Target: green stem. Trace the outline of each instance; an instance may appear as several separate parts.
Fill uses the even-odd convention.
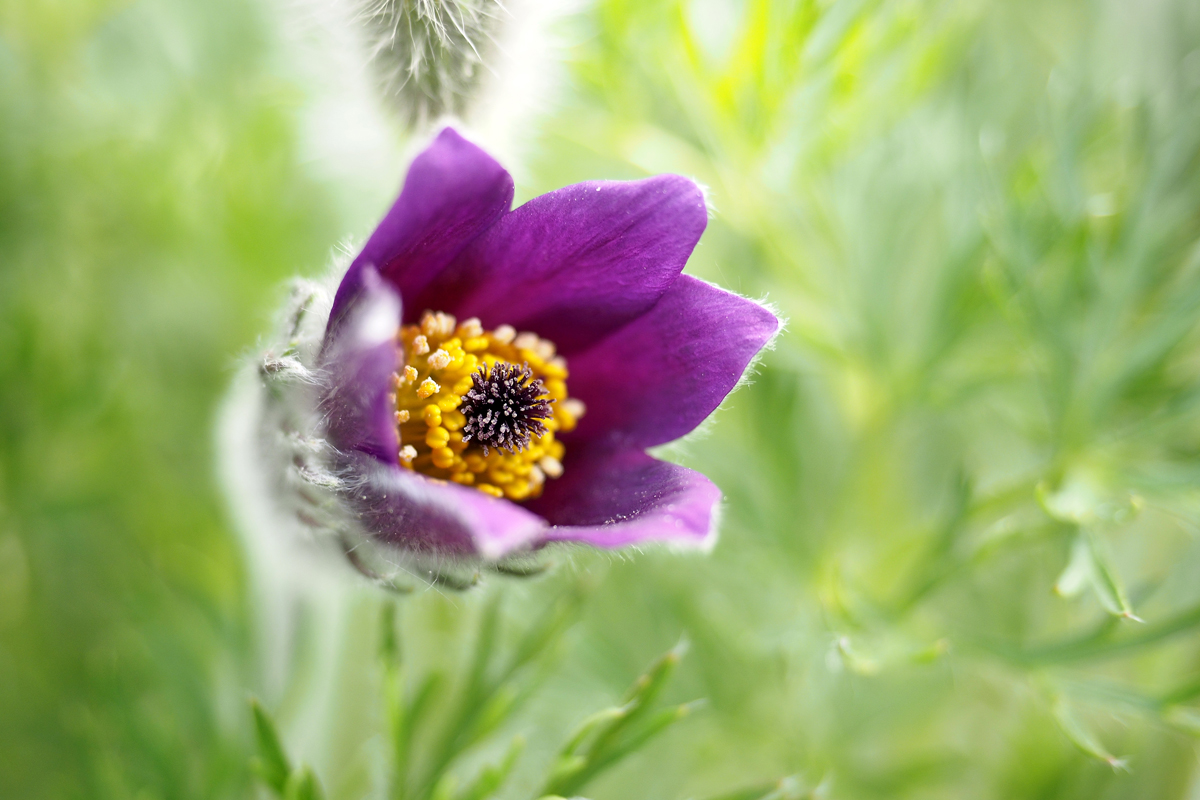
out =
[[[1140,627],[1138,632],[1114,641],[1110,636],[1110,631],[1117,627],[1127,630],[1127,626],[1103,625],[1099,631],[1070,641],[1026,650],[1011,649],[983,644],[983,648],[1026,666],[1043,666],[1095,659],[1115,658],[1133,650],[1160,642],[1200,627],[1200,603],[1167,619]]]

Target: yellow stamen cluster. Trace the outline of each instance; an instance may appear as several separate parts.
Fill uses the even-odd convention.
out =
[[[531,333],[519,333],[506,324],[487,332],[475,317],[458,323],[452,315],[427,311],[417,325],[404,325],[397,336],[405,367],[393,379],[401,465],[427,476],[470,486],[494,496],[521,502],[541,495],[546,479],[561,476],[564,447],[554,434],[572,430],[585,409],[581,402],[568,397],[566,360],[556,355],[554,344]],[[512,453],[492,447],[486,456],[479,443],[463,441],[464,415],[457,410],[465,394],[473,388],[475,371],[486,364],[490,372],[498,364],[528,365],[535,380],[541,380],[553,414],[542,421],[546,433],[532,437],[527,448]]]

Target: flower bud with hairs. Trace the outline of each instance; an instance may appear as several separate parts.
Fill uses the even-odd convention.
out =
[[[420,130],[445,118],[459,119],[488,134],[489,141],[509,151],[515,126],[524,125],[554,91],[557,60],[552,54],[556,48],[555,21],[572,10],[572,3],[546,3],[530,0],[338,0],[348,6],[386,105],[411,128]]]

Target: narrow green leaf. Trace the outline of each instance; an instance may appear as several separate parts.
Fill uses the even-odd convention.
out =
[[[1144,621],[1134,614],[1118,576],[1111,563],[1102,541],[1090,530],[1084,530],[1084,536],[1091,554],[1093,569],[1093,586],[1102,605],[1113,615],[1139,622]]]
[[[407,708],[408,726],[410,731],[416,728],[440,691],[445,681],[445,675],[440,672],[433,672],[426,676],[420,687],[414,694]]]
[[[1083,752],[1110,765],[1115,770],[1126,769],[1126,761],[1111,754],[1102,744],[1099,740],[1075,714],[1065,699],[1059,697],[1054,706],[1054,715],[1063,733]]]
[[[499,687],[486,703],[480,712],[470,732],[469,738],[471,742],[478,741],[492,732],[506,720],[515,707],[519,694],[515,686],[510,683]]]
[[[590,757],[582,768],[569,772],[564,770],[553,783],[549,782],[543,791],[554,792],[568,796],[573,795],[601,774],[644,746],[672,725],[690,714],[700,703],[694,702],[661,710],[655,713],[642,725],[625,738]]]
[[[494,794],[503,784],[511,773],[524,749],[524,739],[516,736],[511,743],[504,757],[499,763],[485,766],[480,772],[479,776],[459,793],[456,800],[484,800]]]
[[[576,779],[588,768],[588,761],[585,757],[578,755],[560,756],[554,763],[550,770],[545,785],[542,790],[542,794],[570,794],[570,787],[580,785]]]
[[[689,646],[686,640],[681,640],[677,645],[658,659],[643,676],[639,677],[627,693],[625,700],[626,704],[636,704],[640,707],[646,707],[655,700],[672,675],[685,654]]]
[[[561,751],[561,756],[570,756],[575,754],[586,738],[601,726],[618,717],[624,717],[627,712],[623,707],[610,707],[595,713],[584,720],[578,727]]]
[[[413,796],[419,800],[430,799],[445,778],[447,768],[459,754],[478,740],[479,724],[483,710],[488,710],[495,688],[489,675],[499,627],[500,607],[500,595],[492,595],[484,606],[479,622],[479,628],[470,664],[452,716],[446,725],[439,742],[433,749],[433,755],[426,760],[426,774],[416,782]]]
[[[410,748],[413,720],[409,712],[409,705],[404,692],[404,679],[403,670],[399,667],[385,669],[385,692],[390,722],[392,764],[391,765],[391,800],[404,800],[407,793],[407,786],[410,763]]]
[[[441,776],[435,785],[430,796],[430,800],[452,800],[458,783],[457,779],[452,775],[447,773]]]
[[[657,660],[644,675],[640,676],[626,694],[622,714],[614,716],[611,721],[598,729],[594,741],[587,750],[586,757],[591,761],[598,759],[611,747],[622,733],[641,718],[656,699],[672,676],[687,649],[687,642],[682,641]]]
[[[651,715],[650,719],[617,745],[601,755],[589,765],[585,780],[575,788],[581,788],[584,784],[618,763],[626,757],[640,749],[671,726],[690,715],[705,704],[701,699],[661,710]]]
[[[380,655],[383,662],[389,669],[398,669],[401,663],[402,657],[400,642],[397,632],[395,603],[388,598],[382,605],[380,619]]]
[[[250,700],[255,726],[255,731],[259,752],[259,756],[256,762],[256,769],[264,783],[277,794],[282,796],[286,789],[289,777],[292,771],[273,722],[267,712],[255,698]]]
[[[284,793],[285,800],[323,800],[324,796],[319,783],[309,767],[304,766],[291,775]]]
[[[601,711],[584,720],[564,746],[542,790],[543,794],[571,795],[602,771],[617,762],[689,711],[690,705],[667,709],[655,715],[633,734],[623,739],[622,735],[644,716],[673,674],[687,647],[686,641],[682,642],[655,661],[646,673],[637,679],[627,693],[622,706]]]
[[[392,780],[393,800],[403,800],[410,796],[411,744],[415,733],[422,725],[426,714],[432,706],[445,681],[444,673],[432,672],[425,677],[420,686],[407,704],[401,718],[404,724],[393,729],[394,740],[393,745],[394,759]]]
[[[402,800],[406,797],[410,756],[409,751],[412,734],[412,723],[409,702],[405,695],[405,672],[396,618],[397,612],[396,604],[391,599],[385,599],[381,607],[380,620],[380,656],[383,667],[383,685],[386,708],[390,725],[392,762],[390,780],[392,800]]]

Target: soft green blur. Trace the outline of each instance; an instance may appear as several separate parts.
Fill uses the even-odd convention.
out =
[[[419,661],[454,665],[481,606],[503,594],[507,622],[523,627],[563,592],[587,589],[582,614],[528,705],[484,754],[494,758],[517,733],[529,744],[504,797],[529,798],[570,726],[615,699],[641,669],[685,636],[692,645],[666,697],[709,704],[586,789],[595,800],[707,797],[792,774],[825,798],[1200,798],[1200,205],[1200,6],[1192,2],[764,0],[603,0],[563,23],[571,86],[536,127],[521,198],[579,180],[681,172],[707,185],[715,215],[688,271],[747,295],[771,300],[790,323],[754,376],[699,435],[665,454],[711,475],[727,494],[721,540],[712,554],[559,552],[549,577],[495,580],[466,596],[422,592],[399,601],[403,648]],[[336,243],[368,232],[402,175],[384,174],[365,196],[306,160],[301,121],[315,91],[289,51],[276,7],[232,0],[0,0],[0,798],[228,798],[253,796],[251,693],[261,693],[247,567],[216,488],[212,431],[217,405],[241,355],[265,329],[286,276],[320,273]],[[357,601],[332,695],[338,725],[293,741],[335,799],[371,796],[383,747],[376,634],[381,598],[369,590]],[[283,737],[300,737],[298,716],[281,705]]]

